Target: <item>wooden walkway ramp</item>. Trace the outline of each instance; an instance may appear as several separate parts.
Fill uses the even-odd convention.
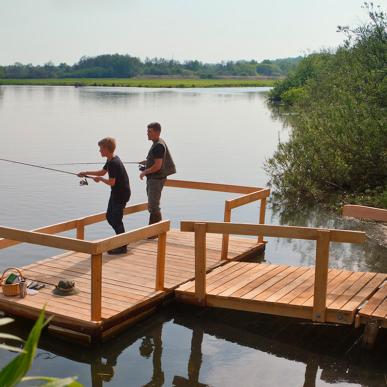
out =
[[[256,312],[282,316],[301,318],[323,323],[354,324],[367,324],[371,322],[378,328],[387,327],[387,273],[358,272],[329,268],[329,247],[331,242],[352,243],[363,243],[366,235],[362,232],[286,226],[282,226],[182,221],[180,230],[195,233],[196,278],[180,286],[175,291],[177,300],[205,306]],[[206,239],[208,234],[224,234],[255,235],[312,240],[316,240],[316,262],[314,267],[279,265],[262,263],[240,262],[230,262],[206,274],[206,256],[207,252]]]
[[[301,267],[243,262],[231,262],[226,265],[218,268],[207,274],[206,299],[205,304],[209,306],[257,312],[283,316],[296,317],[312,320],[313,316],[315,267]],[[345,324],[352,324],[358,309],[387,279],[387,274],[354,272],[344,270],[332,269],[328,273],[328,282],[326,302],[326,322]],[[195,281],[190,281],[176,289],[177,300],[195,303]],[[386,320],[386,312],[384,307],[383,316],[375,308],[375,313]],[[383,288],[378,292],[382,293]]]

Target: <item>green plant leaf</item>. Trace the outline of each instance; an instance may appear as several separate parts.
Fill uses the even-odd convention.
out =
[[[10,323],[14,321],[14,319],[6,317],[2,318],[0,318],[0,326],[2,326]]]
[[[36,351],[41,332],[45,324],[44,323],[45,314],[43,309],[40,314],[38,319],[34,325],[32,329],[24,346],[24,352],[17,356],[0,371],[0,386],[5,387],[12,387],[17,385],[28,371],[31,366],[33,360],[35,356]]]
[[[0,332],[0,338],[14,340],[24,342],[24,340],[17,336],[11,334],[3,333]]]
[[[17,352],[26,352],[21,348],[17,347],[4,344],[0,344],[0,348],[3,349],[10,351]]]
[[[62,379],[60,378],[49,377],[39,376],[35,376],[33,377],[26,377],[22,378],[22,382],[28,381],[32,381],[36,380],[41,381],[47,381],[48,383],[39,386],[42,387],[83,387],[83,385],[76,381],[75,378],[71,377],[67,377]]]

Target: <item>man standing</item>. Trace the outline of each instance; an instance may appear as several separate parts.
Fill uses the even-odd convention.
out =
[[[114,154],[116,146],[116,142],[114,138],[107,137],[98,142],[100,155],[107,158],[107,160],[102,170],[94,171],[86,171],[78,173],[78,176],[91,175],[97,176],[93,178],[95,182],[102,182],[111,187],[111,191],[106,216],[108,222],[117,234],[120,234],[125,232],[123,221],[123,211],[130,197],[131,193],[129,183],[129,179],[125,168],[119,157]],[[125,245],[108,251],[109,254],[123,254],[127,252],[127,246]],[[107,172],[109,178],[102,178]]]
[[[161,126],[158,122],[152,122],[147,127],[147,132],[148,140],[153,142],[146,159],[139,164],[145,165],[140,175],[141,181],[146,175],[147,179],[147,184],[146,188],[148,199],[148,209],[150,214],[149,221],[149,225],[161,221],[162,217],[160,209],[160,203],[161,193],[165,183],[167,176],[176,173],[176,168],[165,141],[160,138]]]

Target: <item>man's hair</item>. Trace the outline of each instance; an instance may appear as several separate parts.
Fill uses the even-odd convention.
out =
[[[148,124],[147,128],[150,129],[154,129],[152,130],[159,132],[160,134],[161,130],[161,125],[157,122],[153,122],[149,124]]]
[[[107,149],[112,153],[115,151],[116,145],[116,141],[115,139],[110,137],[108,137],[101,139],[98,143],[98,145]]]

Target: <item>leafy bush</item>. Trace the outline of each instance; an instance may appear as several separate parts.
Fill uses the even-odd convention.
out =
[[[383,204],[383,195],[387,188],[387,117],[386,113],[387,91],[387,51],[386,14],[375,10],[367,4],[370,20],[368,24],[354,29],[339,28],[347,34],[347,39],[335,54],[319,54],[304,59],[288,78],[276,87],[269,98],[278,98],[292,104],[294,114],[287,118],[293,128],[288,142],[279,144],[277,151],[266,163],[265,168],[271,176],[271,182],[277,190],[277,197],[297,205],[308,199],[313,202],[335,199],[339,196],[346,198],[365,195],[378,197],[378,205]]]

